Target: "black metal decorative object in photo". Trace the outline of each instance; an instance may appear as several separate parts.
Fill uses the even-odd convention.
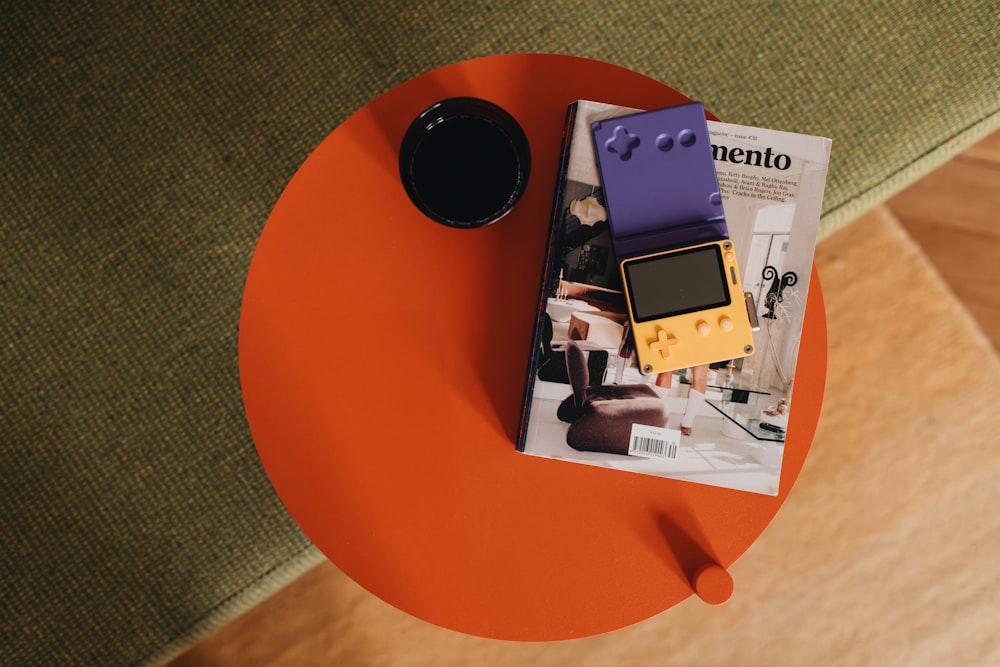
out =
[[[769,311],[762,317],[770,319],[778,319],[774,312],[778,303],[783,302],[783,293],[784,289],[797,283],[798,278],[796,273],[791,271],[784,273],[779,279],[777,269],[771,266],[766,266],[763,271],[762,276],[764,280],[774,280],[765,297],[765,306]]]

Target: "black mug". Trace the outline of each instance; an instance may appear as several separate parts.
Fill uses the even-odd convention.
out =
[[[522,196],[527,184],[530,171],[530,148],[522,128],[510,114],[496,104],[474,97],[454,97],[437,102],[415,118],[404,135],[399,154],[399,166],[402,183],[410,199],[422,213],[434,221],[457,228],[475,228],[493,223],[508,213]]]

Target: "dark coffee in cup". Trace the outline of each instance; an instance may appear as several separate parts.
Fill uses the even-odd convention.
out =
[[[477,98],[459,97],[438,102],[423,112],[412,122],[403,139],[399,159],[401,179],[410,199],[429,218],[445,225],[463,228],[480,227],[499,220],[513,208],[525,190],[530,170],[530,151],[524,132],[513,117],[497,105]]]

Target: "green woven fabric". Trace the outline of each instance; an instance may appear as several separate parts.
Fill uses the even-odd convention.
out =
[[[265,595],[320,558],[278,501],[256,457],[240,400],[236,338],[242,286],[257,237],[283,187],[313,147],[351,113],[378,94],[420,73],[458,60],[504,52],[545,51],[593,57],[641,71],[703,102],[723,120],[824,135],[835,139],[824,217],[824,234],[916,178],[999,124],[998,11],[995,2],[900,2],[844,8],[837,3],[803,2],[367,2],[358,0],[311,7],[281,3],[6,3],[0,14],[0,100],[3,159],[0,191],[0,665],[140,664],[163,659]]]

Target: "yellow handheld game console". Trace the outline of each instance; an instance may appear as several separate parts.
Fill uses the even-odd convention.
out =
[[[639,368],[643,374],[654,374],[719,361],[743,357],[754,352],[752,330],[732,243],[725,240],[675,250],[633,257],[622,262],[621,269]]]
[[[744,357],[754,352],[750,309],[745,301],[735,252],[726,224],[703,107],[699,102],[596,121],[592,125],[595,153],[604,191],[613,246],[621,268],[639,369],[646,375]]]

